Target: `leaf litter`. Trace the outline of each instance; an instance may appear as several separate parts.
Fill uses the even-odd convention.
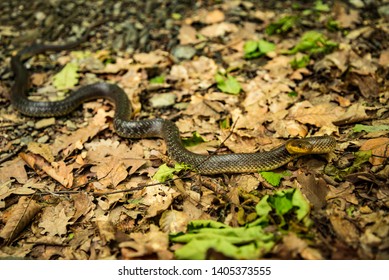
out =
[[[382,40],[376,49],[367,44],[367,40],[379,40],[389,27],[380,19],[363,19],[363,13],[358,8],[348,8],[339,0],[332,5],[318,1],[285,14],[264,7],[246,10],[257,23],[250,22],[250,17],[240,16],[241,22],[234,21],[230,11],[250,4],[216,3],[175,19],[179,44],[195,49],[194,55],[182,60],[162,49],[130,54],[111,52],[106,49],[58,54],[57,63],[65,66],[55,75],[40,72],[32,75],[32,84],[42,89],[32,97],[36,100],[49,91],[49,101],[64,98],[51,94],[62,89],[62,95],[76,86],[103,80],[119,83],[130,97],[136,119],[155,115],[176,119],[182,136],[186,138],[191,150],[203,154],[270,150],[292,137],[331,134],[337,138],[338,145],[335,153],[328,158],[316,157],[301,158],[274,172],[212,176],[190,177],[185,167],[175,166],[165,157],[166,149],[164,142],[158,139],[130,140],[122,139],[112,132],[113,111],[108,102],[100,101],[83,104],[83,111],[68,117],[75,121],[75,126],[66,126],[60,117],[34,128],[27,150],[0,164],[0,235],[2,242],[0,257],[16,256],[41,259],[201,259],[218,257],[244,259],[271,258],[308,259],[388,259],[389,216],[386,210],[389,204],[388,177],[388,85],[385,79],[388,69],[388,44]],[[18,113],[10,108],[1,108],[1,119],[19,122]],[[36,139],[46,133],[51,141],[43,144]],[[37,59],[31,63],[47,63]],[[373,23],[364,27],[364,20]],[[309,21],[319,15],[319,21]]]

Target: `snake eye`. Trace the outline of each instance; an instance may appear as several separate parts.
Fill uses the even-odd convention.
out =
[[[285,146],[287,150],[290,154],[307,154],[311,152],[313,148],[313,145],[307,141],[306,141],[303,139],[293,139],[295,140],[290,140],[286,142]]]

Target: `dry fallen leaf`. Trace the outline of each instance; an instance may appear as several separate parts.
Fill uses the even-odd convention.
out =
[[[174,198],[181,194],[180,193],[169,187],[161,185],[157,185],[155,186],[150,186],[140,191],[141,196],[143,196],[142,200],[142,204],[143,204],[148,206],[147,213],[147,217],[153,217],[165,210],[169,208]]]
[[[73,165],[71,164],[67,166],[63,161],[57,162],[52,162],[51,165],[38,155],[32,154],[20,153],[20,157],[33,169],[37,171],[41,170],[65,187],[70,188],[73,184]]]
[[[389,138],[383,137],[382,138],[370,139],[365,142],[360,148],[361,151],[371,151],[372,155],[369,160],[371,164],[375,165],[379,165],[385,162],[389,156]]]
[[[12,209],[12,212],[0,234],[0,238],[4,239],[6,242],[10,242],[17,237],[17,236],[33,219],[40,210],[41,206],[37,203],[30,197],[26,197],[24,196],[19,198],[18,204]]]
[[[342,240],[347,244],[353,245],[357,244],[359,238],[359,234],[358,229],[355,225],[344,217],[339,216],[339,215],[334,214],[329,216],[329,217],[331,224],[335,231],[338,237]]]
[[[12,178],[14,178],[20,183],[24,183],[26,182],[28,178],[25,167],[25,163],[22,158],[18,157],[14,158],[14,159],[1,164],[0,169],[0,185],[3,184],[8,181]]]
[[[227,33],[231,33],[236,32],[239,30],[235,24],[224,22],[220,23],[218,23],[210,25],[201,29],[200,32],[203,35],[207,37],[212,38],[222,36],[226,34]]]
[[[196,29],[189,25],[182,25],[180,29],[178,37],[181,45],[194,44],[198,43],[201,40],[197,37],[197,33]]]
[[[124,259],[131,259],[142,258],[144,259],[149,256],[152,257],[155,253],[159,259],[173,259],[173,253],[168,250],[169,243],[168,234],[160,231],[158,227],[152,224],[150,226],[150,230],[147,234],[141,233],[131,233],[130,236],[134,241],[126,241],[119,244],[119,247],[122,248],[121,252]]]
[[[315,176],[311,174],[306,175],[300,172],[297,176],[297,180],[301,186],[301,190],[302,192],[313,206],[315,210],[322,209],[326,204],[326,196],[328,192],[328,190],[326,182],[322,179],[315,179]]]
[[[189,217],[188,216],[185,212],[173,210],[170,210],[163,212],[159,221],[160,226],[163,232],[170,233],[168,234],[172,233],[185,232],[186,230],[187,225],[189,221]]]
[[[31,152],[35,154],[37,154],[41,156],[49,162],[51,162],[50,163],[54,161],[54,157],[51,150],[49,145],[35,142],[29,142],[27,146],[27,149]]]
[[[106,116],[112,116],[112,112],[109,113],[104,111],[103,109],[99,109],[96,114],[88,124],[86,127],[77,130],[68,135],[65,134],[56,138],[51,148],[54,156],[56,156],[62,150],[65,157],[69,155],[76,149],[82,149],[85,142],[89,139],[93,137],[98,133],[108,127],[106,120]]]
[[[304,101],[295,104],[289,111],[289,117],[298,121],[304,124],[309,124],[317,126],[315,127],[325,128],[331,131],[337,131],[337,129],[333,123],[344,111],[343,108],[333,103],[323,103],[316,105],[312,105],[309,101]]]
[[[63,201],[55,206],[51,206],[44,208],[43,213],[41,217],[41,220],[38,225],[44,229],[40,232],[43,234],[47,233],[50,236],[56,236],[54,235],[62,236],[67,233],[67,225],[72,223],[70,221],[74,213],[74,210],[69,201]]]

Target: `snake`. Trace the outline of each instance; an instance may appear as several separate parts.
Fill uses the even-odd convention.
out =
[[[86,40],[87,36],[85,35],[78,40],[61,45],[39,44],[33,44],[22,49],[11,57],[11,69],[14,74],[14,82],[10,94],[10,101],[13,107],[23,114],[32,117],[60,117],[68,114],[85,102],[96,99],[106,99],[113,103],[115,110],[113,121],[113,127],[119,136],[127,138],[163,138],[166,144],[168,156],[176,162],[186,165],[201,174],[207,175],[227,173],[242,173],[274,170],[303,155],[331,153],[336,145],[336,140],[331,136],[327,135],[293,139],[289,139],[283,144],[271,150],[251,153],[233,153],[205,155],[194,153],[185,148],[180,137],[180,132],[174,122],[161,118],[134,120],[132,116],[132,109],[130,101],[122,88],[115,84],[100,82],[83,86],[72,92],[64,100],[54,101],[33,101],[29,99],[30,82],[29,74],[25,65],[25,61],[36,55],[48,52],[55,52],[73,49]]]

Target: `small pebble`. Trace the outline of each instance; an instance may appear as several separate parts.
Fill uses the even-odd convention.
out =
[[[151,99],[150,97],[150,102],[152,107],[157,108],[165,107],[173,105],[175,103],[176,95],[171,93],[164,93],[160,94],[155,94]]]
[[[55,119],[53,116],[52,118],[48,118],[42,119],[36,122],[35,124],[35,128],[38,129],[39,129],[50,126],[55,124]]]
[[[65,123],[67,128],[72,131],[76,130],[77,128],[77,127],[71,120],[67,120]]]
[[[172,49],[172,54],[175,58],[179,60],[190,59],[196,54],[196,50],[194,47],[190,46],[179,45]]]
[[[49,136],[47,135],[45,135],[43,136],[39,138],[38,138],[37,142],[40,143],[45,143],[49,140]]]

